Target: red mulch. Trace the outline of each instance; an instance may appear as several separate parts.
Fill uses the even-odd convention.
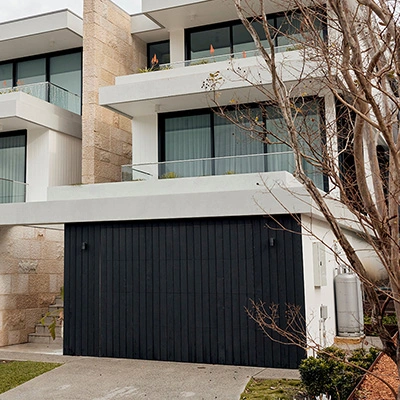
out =
[[[361,385],[356,395],[356,399],[361,400],[391,400],[395,398],[389,388],[383,382],[371,375],[367,375]],[[400,381],[396,365],[387,355],[383,355],[376,363],[371,372],[383,379],[393,387],[397,393]]]

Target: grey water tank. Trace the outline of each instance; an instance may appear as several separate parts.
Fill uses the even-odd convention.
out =
[[[364,331],[363,314],[362,295],[360,282],[357,276],[352,273],[340,273],[334,279],[335,293],[336,311],[338,336],[362,336]]]

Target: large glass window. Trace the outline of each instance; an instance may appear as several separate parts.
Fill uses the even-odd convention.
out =
[[[277,46],[282,46],[295,45],[302,42],[301,17],[300,13],[295,13],[288,16],[284,16],[278,17],[276,22],[277,32],[276,38],[277,42]]]
[[[13,67],[12,63],[9,63],[5,64],[0,64],[0,80],[1,88],[9,88],[13,86]]]
[[[200,111],[190,111],[183,113],[160,114],[160,142],[162,146],[160,157],[160,177],[178,177],[248,173],[268,171],[294,171],[294,158],[293,153],[288,145],[288,134],[282,117],[277,107],[270,105],[249,105],[227,111],[224,117],[218,115],[211,109]],[[323,174],[318,166],[322,153],[323,139],[323,124],[320,112],[320,102],[310,98],[295,107],[297,129],[299,133],[299,139],[303,155],[303,166],[305,171],[314,181],[319,188],[326,189],[326,184]],[[260,140],[264,135],[268,136],[267,140]]]
[[[232,26],[233,53],[247,52],[246,53],[250,52],[256,50],[254,42],[251,36],[243,24],[240,23]],[[266,37],[262,24],[257,22],[253,22],[253,26],[257,33],[259,37],[264,48],[269,48],[269,44]],[[274,22],[272,19],[268,22],[273,26]]]
[[[40,58],[27,61],[21,61],[16,64],[16,76],[17,78],[16,85],[22,87],[22,90],[34,96],[43,100],[48,101],[48,89],[45,83],[46,81],[46,62],[45,58]]]
[[[51,57],[50,60],[50,83],[52,83],[50,93],[50,102],[63,108],[68,109],[76,113],[80,113],[80,101],[82,76],[81,65],[81,53],[73,53]]]
[[[170,42],[168,41],[149,43],[147,47],[148,64],[148,68],[156,69],[159,65],[166,64],[170,64]]]
[[[187,59],[192,60],[213,57],[221,55],[244,53],[251,55],[256,48],[253,40],[246,29],[240,21],[232,21],[230,22],[217,25],[199,27],[188,29],[186,32]],[[275,14],[268,16],[268,23],[273,41],[277,51],[284,51],[290,49],[295,44],[301,43],[305,41],[306,33],[301,23],[302,15],[298,12],[291,12],[286,14]],[[269,48],[269,44],[266,37],[262,23],[255,20],[252,23],[261,40],[262,44],[265,48]],[[317,29],[323,34],[324,29],[322,21],[323,13],[321,13],[321,19],[315,19],[314,23]]]
[[[211,169],[209,163],[199,160],[212,157],[211,147],[211,123],[209,113],[186,115],[165,119],[165,132],[164,136],[165,144],[164,161],[186,160],[191,159],[200,161],[194,161],[187,163],[175,163],[171,165],[167,164],[167,168],[161,171],[161,177],[167,177],[172,174],[181,177],[187,176],[210,175]]]
[[[42,56],[32,57],[28,59],[19,59],[0,64],[0,89],[16,87],[15,90],[25,92],[31,95],[59,106],[73,112],[80,114],[81,110],[82,54],[81,50],[75,50],[66,52],[49,54]]]
[[[224,157],[215,161],[215,174],[220,175],[224,174],[245,173],[264,171],[264,144],[252,133],[245,130],[250,128],[250,120],[244,120],[241,124],[241,128],[230,121],[240,120],[240,115],[235,111],[227,111],[227,117],[214,116],[214,135],[215,157]],[[246,111],[246,116],[248,115],[252,121],[258,120],[262,121],[261,109],[257,108],[251,108]]]
[[[24,85],[36,83],[41,82],[46,82],[46,62],[45,58],[36,59],[27,61],[18,62],[16,66],[17,68],[17,85]]]
[[[21,134],[3,135],[0,136],[0,203],[4,203],[21,202],[25,201],[25,161],[26,133],[19,133]]]
[[[190,36],[190,60],[207,58],[211,56],[217,56],[231,53],[230,27],[226,27],[210,28],[204,31],[193,32]]]

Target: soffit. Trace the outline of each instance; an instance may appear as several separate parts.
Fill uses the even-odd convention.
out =
[[[82,131],[82,120],[81,116],[68,111],[30,95],[22,92],[13,92],[11,93],[5,93],[0,95],[0,136],[2,132],[24,129],[39,129],[43,128],[52,130],[76,137],[81,139]]]
[[[0,24],[0,61],[42,54],[74,48],[82,46],[82,40],[83,26],[82,19],[66,9],[55,12],[8,22]]]
[[[212,1],[207,1],[151,11],[146,12],[145,14],[137,15],[132,15],[132,32],[146,42],[164,39],[166,32],[171,31],[233,20],[239,19],[233,1],[210,0]],[[266,13],[274,13],[283,10],[281,2],[266,2]],[[146,25],[146,29],[140,32],[136,29],[135,24],[139,27],[144,25],[143,15],[147,17],[149,21]],[[284,5],[289,8],[289,2]],[[254,4],[254,11],[258,7]],[[154,29],[150,29],[152,24]]]

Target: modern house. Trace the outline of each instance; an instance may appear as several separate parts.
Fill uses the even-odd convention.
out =
[[[68,10],[0,25],[0,46],[8,46],[1,56],[0,74],[5,86],[0,101],[6,105],[0,108],[0,144],[3,186],[0,195],[19,202],[0,206],[0,226],[51,224],[65,226],[65,317],[64,354],[296,368],[306,351],[271,340],[249,316],[253,301],[279,305],[278,317],[284,324],[287,305],[296,305],[310,338],[324,346],[333,342],[336,332],[333,280],[339,264],[315,237],[320,237],[333,246],[333,236],[316,211],[304,189],[293,176],[293,155],[285,145],[268,145],[254,139],[214,111],[212,93],[204,90],[204,82],[218,71],[218,104],[241,104],[278,134],[281,123],[272,106],[260,109],[257,103],[265,101],[256,85],[271,86],[271,79],[231,3],[221,0],[193,0],[143,1],[141,14],[130,16],[108,0],[85,0],[83,22]],[[331,94],[322,94],[310,83],[304,103],[306,111],[303,123],[323,133],[325,125],[335,119],[335,102]],[[280,59],[284,60],[286,83],[296,83],[300,69],[306,67],[311,81],[319,79],[311,64],[304,66],[302,56],[284,33],[275,37]],[[289,33],[295,24],[285,26],[282,7],[273,2],[267,12],[274,25]],[[330,189],[322,173],[308,165],[306,170],[322,191]],[[247,81],[239,78],[237,71],[246,71]],[[321,36],[329,34],[321,23]],[[0,289],[5,275],[0,269]],[[81,70],[82,74],[82,123],[81,118]],[[9,161],[19,159],[18,168]],[[361,242],[354,233],[353,243]]]
[[[51,186],[81,183],[82,120],[81,116],[82,34],[83,26],[81,18],[67,10],[21,19],[0,24],[0,213],[7,216],[10,204],[26,204],[47,200],[47,188]],[[13,224],[0,227],[0,346],[27,341],[27,334],[32,332],[35,323],[42,315],[63,284],[63,225],[45,226],[24,226]]]

